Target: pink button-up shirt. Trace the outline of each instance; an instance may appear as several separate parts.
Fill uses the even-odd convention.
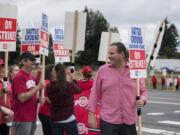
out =
[[[127,66],[123,69],[122,70],[118,70],[114,68],[110,65],[109,64],[107,65],[103,65],[97,72],[92,89],[91,90],[90,98],[89,99],[88,110],[95,113],[97,102],[100,102],[100,113],[101,119],[107,122],[114,124],[126,124],[130,125],[135,123],[136,121],[136,107],[136,80],[130,78],[130,74],[129,67]],[[140,79],[140,98],[146,102],[147,98],[147,90],[146,88],[144,79]]]

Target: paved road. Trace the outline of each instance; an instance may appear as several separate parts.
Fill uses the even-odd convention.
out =
[[[148,103],[144,109],[142,111],[143,115],[142,115],[143,135],[180,135],[180,91],[176,92],[158,91],[152,91],[150,92],[149,93],[149,99]],[[42,135],[41,127],[39,125],[37,129],[36,135]]]
[[[157,134],[172,135],[180,135],[180,94],[179,90],[178,92],[156,91],[151,91],[153,92],[149,92],[149,100],[147,105],[143,110],[143,121],[142,123],[145,128],[144,131],[144,135],[153,135]]]

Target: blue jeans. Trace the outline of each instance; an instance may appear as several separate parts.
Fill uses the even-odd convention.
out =
[[[64,131],[68,134],[66,135],[78,135],[77,123],[75,119],[74,121],[66,123],[52,123],[53,135],[63,135]]]

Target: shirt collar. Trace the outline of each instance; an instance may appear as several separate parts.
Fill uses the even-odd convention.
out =
[[[26,72],[22,69],[19,70],[24,74],[28,76],[31,74]]]
[[[126,63],[125,67],[123,68],[129,68],[129,63]],[[110,64],[108,64],[108,67],[112,68],[114,67]]]

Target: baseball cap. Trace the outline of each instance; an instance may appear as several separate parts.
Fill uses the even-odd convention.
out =
[[[29,59],[27,60],[35,61],[36,59],[34,55],[32,53],[28,52],[23,52],[25,53],[22,53],[20,57],[20,61],[24,59]]]
[[[0,65],[4,65],[4,60],[0,58]]]
[[[89,66],[85,66],[82,70],[83,75],[84,74],[90,72],[92,72],[92,68]]]

